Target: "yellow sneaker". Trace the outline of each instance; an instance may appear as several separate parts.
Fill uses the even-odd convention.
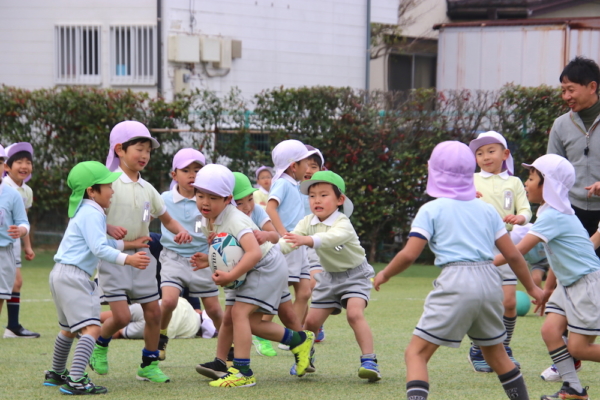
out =
[[[256,385],[256,380],[254,375],[248,376],[243,375],[240,371],[235,368],[230,367],[227,374],[220,378],[216,380],[209,382],[209,385],[213,387],[250,387]]]
[[[311,350],[312,350],[314,343],[314,333],[310,331],[304,331],[306,335],[305,341],[291,350],[295,357],[296,361],[296,375],[299,377],[305,376],[306,370],[310,365]]]

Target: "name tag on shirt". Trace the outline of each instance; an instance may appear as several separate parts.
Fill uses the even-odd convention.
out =
[[[150,220],[150,202],[145,202],[144,205],[142,220],[144,222],[149,222]]]
[[[0,210],[0,226],[4,226],[5,225],[4,210]]]
[[[195,223],[194,228],[195,233],[199,233],[201,232],[202,220],[202,216],[197,216],[196,219]]]
[[[512,191],[508,190],[507,189],[504,193],[504,201],[503,208],[506,210],[513,210],[513,195]]]

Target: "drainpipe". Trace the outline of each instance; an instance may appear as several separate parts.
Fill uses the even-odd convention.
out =
[[[371,0],[367,0],[366,4],[367,8],[366,13],[366,62],[365,83],[366,99],[368,103],[370,87],[370,58],[371,52],[370,54],[371,42],[371,27],[370,29],[371,21]]]
[[[163,82],[162,69],[162,52],[163,48],[162,37],[162,0],[157,0],[157,56],[157,96],[159,97],[163,95]]]

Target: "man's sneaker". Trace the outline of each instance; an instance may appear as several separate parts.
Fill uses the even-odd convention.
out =
[[[160,334],[159,342],[158,346],[159,354],[158,359],[163,362],[166,358],[166,350],[169,339],[167,335]]]
[[[318,331],[315,339],[315,343],[319,343],[324,341],[325,339],[325,333],[323,325],[322,324]]]
[[[568,382],[563,382],[563,385],[559,391],[551,395],[545,395],[541,396],[541,400],[550,400],[554,399],[569,400],[588,400],[589,398],[587,392],[588,387],[583,388],[582,392],[578,392],[572,388]]]
[[[89,361],[89,364],[92,370],[93,370],[100,375],[104,375],[108,373],[108,363],[107,359],[108,347],[104,347],[97,344],[96,343],[94,349]]]
[[[247,376],[243,375],[240,371],[232,367],[230,367],[224,376],[216,380],[209,382],[209,385],[213,387],[250,387],[256,385],[256,380],[254,375]]]
[[[67,382],[67,378],[69,371],[65,369],[61,374],[57,373],[53,370],[49,370],[45,371],[45,379],[43,384],[46,386],[60,386],[66,383]]]
[[[60,391],[65,394],[74,395],[85,395],[104,394],[108,392],[106,388],[102,386],[97,386],[93,384],[89,378],[87,373],[85,373],[84,376],[77,380],[73,380],[69,375],[65,384],[60,387]]]
[[[41,334],[34,332],[30,331],[26,329],[21,325],[19,325],[15,328],[6,328],[4,333],[3,338],[39,338]]]
[[[163,373],[158,366],[159,361],[153,361],[150,365],[143,367],[139,366],[136,378],[143,381],[148,381],[156,383],[163,383],[170,382],[170,378]]]
[[[315,353],[314,346],[311,350],[310,355],[310,361],[309,365],[306,369],[307,374],[308,373],[312,373],[316,372],[316,368],[314,365],[315,357]],[[290,371],[290,375],[295,376],[297,375],[296,368],[296,364],[295,364],[291,367]]]
[[[252,339],[252,343],[254,344],[256,352],[260,355],[270,357],[277,356],[277,352],[273,349],[271,341],[253,335]]]
[[[470,349],[468,356],[468,359],[473,368],[475,372],[489,373],[493,372],[492,368],[489,366],[483,357],[481,349],[476,349],[473,345]]]
[[[278,346],[279,349],[286,351],[290,351],[290,347],[289,346],[282,343],[279,343]]]
[[[381,375],[379,371],[376,359],[365,359],[361,361],[361,365],[358,371],[358,376],[363,379],[368,379],[369,382],[375,382],[381,380]]]
[[[505,349],[508,355],[510,360],[516,365],[516,367],[520,369],[521,367],[520,363],[513,357],[512,350],[509,346],[505,345]]]
[[[546,381],[553,382],[557,382],[562,381],[560,374],[556,368],[554,364],[553,365],[549,367],[541,373],[541,378]],[[581,360],[575,360],[574,364],[576,372],[578,372],[582,369],[582,365]]]
[[[198,364],[196,367],[196,371],[200,374],[209,378],[215,380],[219,379],[226,375],[228,370],[227,365],[217,358],[213,361],[202,364]]]
[[[305,341],[300,344],[292,349],[291,350],[295,357],[296,363],[296,368],[297,376],[300,377],[304,376],[308,367],[310,366],[310,357],[312,348],[314,344],[314,333],[310,331],[304,331],[306,335]]]

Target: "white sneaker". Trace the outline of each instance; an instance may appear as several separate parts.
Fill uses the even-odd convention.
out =
[[[553,364],[541,373],[541,378],[546,381],[553,382],[557,382],[562,381],[562,380],[559,373],[554,364]],[[582,368],[582,364],[580,360],[575,361],[575,366],[576,372],[579,372]]]
[[[281,343],[278,346],[278,348],[282,350],[289,351],[290,349],[290,347]]]

